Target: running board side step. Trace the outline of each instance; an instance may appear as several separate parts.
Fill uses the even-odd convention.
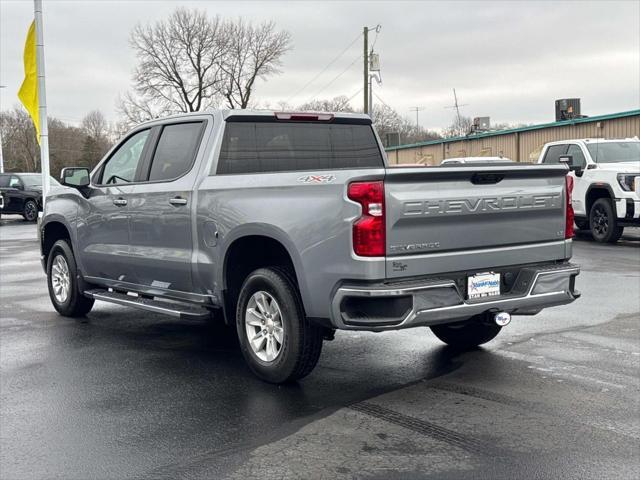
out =
[[[101,289],[92,289],[84,292],[85,296],[101,301],[131,307],[184,319],[195,320],[200,320],[210,318],[211,312],[204,308],[180,302],[166,301],[133,296],[124,293],[120,293]]]

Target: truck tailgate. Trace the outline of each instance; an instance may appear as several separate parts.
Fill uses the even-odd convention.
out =
[[[566,167],[559,165],[541,165],[515,164],[507,165],[464,166],[388,169],[385,177],[387,277],[394,278],[415,275],[483,268],[493,266],[554,260],[565,257],[564,235],[566,211],[565,184]]]

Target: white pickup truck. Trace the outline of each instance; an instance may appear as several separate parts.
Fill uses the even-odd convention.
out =
[[[572,203],[575,214],[575,222],[579,229],[590,229],[595,241],[615,243],[621,236],[625,226],[640,226],[640,139],[636,137],[625,139],[579,139],[551,142],[543,147],[538,163],[555,164],[566,162],[570,168],[574,183]]]

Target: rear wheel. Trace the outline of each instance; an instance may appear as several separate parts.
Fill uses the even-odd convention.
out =
[[[35,201],[30,199],[24,203],[23,212],[23,216],[25,220],[31,222],[36,221],[38,214],[38,209],[37,205]]]
[[[241,289],[236,308],[236,324],[242,352],[245,359],[251,370],[260,378],[270,383],[282,383],[299,379],[309,374],[317,363],[321,352],[323,337],[321,328],[311,322],[306,318],[300,297],[295,284],[286,272],[276,267],[257,269],[246,278]]]
[[[430,327],[433,333],[443,342],[451,346],[461,350],[468,350],[488,342],[496,337],[501,330],[501,327],[495,324],[484,321],[482,316],[477,316],[464,323],[443,325],[436,325]]]
[[[49,293],[51,301],[55,309],[63,316],[74,317],[85,316],[92,308],[95,300],[85,297],[79,289],[77,268],[73,253],[68,243],[64,240],[58,240],[54,245],[49,253],[47,265],[47,280]]]
[[[605,243],[616,243],[622,235],[624,228],[617,225],[617,220],[611,199],[605,198],[600,198],[594,202],[591,208],[589,219],[590,227],[593,238],[598,242]]]

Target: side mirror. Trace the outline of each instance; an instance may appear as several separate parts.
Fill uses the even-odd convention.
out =
[[[571,171],[575,172],[576,176],[581,176],[583,172],[583,170],[582,166],[574,164],[572,155],[564,155],[559,157],[559,162],[568,166],[570,171]]]
[[[90,183],[89,172],[88,168],[80,167],[68,167],[62,169],[61,174],[61,182],[63,185],[75,188],[84,188],[88,187]]]

